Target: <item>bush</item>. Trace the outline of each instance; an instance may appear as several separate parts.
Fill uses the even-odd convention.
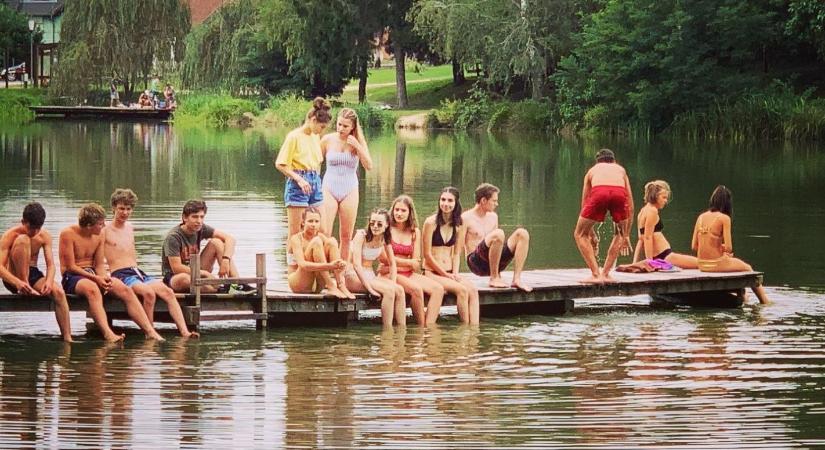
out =
[[[39,89],[2,89],[0,92],[0,123],[7,124],[20,124],[29,122],[33,120],[35,116],[29,107],[43,104],[45,96],[43,91]]]
[[[223,127],[242,123],[244,114],[249,113],[257,114],[259,109],[253,100],[237,98],[224,94],[190,94],[180,96],[175,114],[175,123],[181,125],[205,125],[216,127]]]

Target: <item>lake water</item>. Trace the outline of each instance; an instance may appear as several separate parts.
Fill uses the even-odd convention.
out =
[[[825,445],[825,344],[825,262],[821,256],[825,236],[825,147],[821,144],[734,144],[587,138],[571,140],[549,137],[439,133],[369,133],[375,169],[361,177],[360,227],[370,208],[385,206],[402,191],[414,197],[421,219],[435,210],[438,191],[448,184],[460,188],[464,207],[472,206],[472,190],[483,180],[501,187],[499,216],[505,231],[524,224],[533,236],[528,268],[578,267],[583,265],[571,237],[580,202],[582,178],[599,147],[612,147],[630,175],[639,207],[643,183],[656,177],[668,180],[675,194],[662,215],[674,251],[688,252],[693,224],[716,184],[727,184],[734,192],[733,237],[736,254],[764,273],[773,305],[759,308],[751,302],[741,310],[650,310],[647,297],[615,298],[577,303],[576,312],[565,316],[484,320],[479,330],[465,327],[447,316],[434,328],[383,331],[370,321],[343,328],[254,330],[252,323],[207,324],[201,341],[182,341],[162,324],[170,343],[146,343],[134,327],[122,346],[83,338],[84,314],[72,314],[74,332],[81,342],[68,346],[56,339],[57,327],[51,314],[0,314],[0,447],[153,448],[186,447],[370,447],[436,448],[692,446],[699,447],[813,447]],[[52,234],[76,220],[77,207],[92,200],[106,205],[114,187],[131,187],[141,197],[134,216],[139,260],[149,273],[160,272],[159,249],[165,232],[179,221],[181,205],[189,198],[204,198],[209,206],[207,222],[238,237],[237,262],[242,273],[254,274],[254,253],[265,252],[271,286],[283,286],[286,219],[282,201],[283,179],[271,164],[285,131],[183,130],[161,124],[45,122],[11,129],[0,127],[0,226],[7,228],[18,222],[23,205],[34,198],[45,205]]]

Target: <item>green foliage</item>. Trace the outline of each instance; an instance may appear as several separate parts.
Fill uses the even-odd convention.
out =
[[[36,106],[44,103],[45,94],[43,90],[37,89],[0,89],[0,123],[7,124],[20,124],[29,122],[34,119],[34,113],[28,108],[31,106]]]
[[[460,129],[485,128],[489,130],[516,130],[528,132],[548,132],[559,128],[560,122],[557,114],[557,110],[553,105],[546,101],[525,100],[516,102],[512,101],[495,101],[483,91],[475,89],[468,99],[443,101],[438,109],[434,110],[430,116],[430,123],[435,127],[442,127]]]
[[[271,98],[265,114],[273,119],[283,126],[291,128],[299,126],[305,121],[305,117],[311,106],[311,102],[295,95],[284,95]]]
[[[717,103],[710,108],[683,113],[677,116],[668,131],[675,135],[698,139],[721,139],[739,141],[754,139],[774,139],[781,138],[792,140],[825,138],[825,99],[811,99],[812,90],[808,90],[801,95],[797,95],[786,85],[777,83],[768,91],[747,94],[735,100]]]
[[[395,121],[393,116],[389,111],[367,103],[356,103],[344,105],[355,110],[363,128],[385,128],[392,127]]]
[[[184,52],[183,39],[190,27],[190,15],[188,5],[184,0],[135,0],[127,2],[108,0],[66,0],[61,31],[61,51],[51,85],[58,95],[65,95],[80,99],[91,84],[101,86],[111,78],[120,78],[123,82],[126,97],[130,97],[138,83],[144,83],[156,67],[164,67],[180,59]]]
[[[10,8],[4,3],[0,2],[0,54],[8,60],[6,62],[0,57],[0,65],[6,64],[11,65],[12,59],[17,63],[27,61],[27,67],[30,56],[30,41],[31,37],[28,28],[28,20],[25,15]],[[41,38],[41,33],[39,32],[34,34],[34,40],[35,44],[40,42]]]
[[[786,32],[790,37],[799,36],[807,40],[816,47],[821,56],[825,57],[825,3],[820,0],[789,0],[788,7],[789,18],[786,25]]]
[[[191,94],[179,96],[179,105],[174,117],[176,125],[195,126],[224,127],[244,123],[244,113],[257,114],[259,110],[256,104],[251,100],[232,97],[226,94]]]

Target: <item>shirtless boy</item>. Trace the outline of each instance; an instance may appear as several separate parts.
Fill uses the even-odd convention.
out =
[[[583,283],[601,283],[614,281],[609,274],[620,252],[630,253],[630,245],[629,232],[632,220],[632,213],[634,209],[629,180],[625,169],[617,163],[613,152],[608,149],[601,149],[596,156],[597,163],[588,171],[584,178],[582,194],[582,209],[574,231],[574,238],[578,248],[591,272],[591,277],[581,281]],[[594,225],[598,222],[603,222],[609,209],[612,219],[618,226],[608,251],[604,266],[600,271],[596,257],[596,251],[594,243]]]
[[[533,289],[524,284],[520,278],[529,250],[529,233],[523,228],[519,227],[507,239],[503,230],[498,227],[498,217],[495,211],[498,205],[499,188],[489,183],[483,183],[475,189],[475,206],[462,214],[462,220],[466,227],[465,250],[467,254],[467,263],[471,271],[478,276],[490,276],[489,286],[499,288],[509,287],[501,277],[501,272],[511,261],[515,260],[513,278],[510,286],[529,292]]]
[[[46,217],[46,212],[40,203],[33,202],[24,207],[21,223],[5,232],[0,239],[0,276],[5,286],[10,292],[29,296],[46,296],[54,301],[56,319],[64,341],[72,343],[69,308],[65,292],[54,280],[55,268],[51,248],[51,235],[42,227]],[[46,267],[45,275],[37,268],[38,254],[42,248]]]
[[[111,276],[120,280],[136,294],[141,300],[149,322],[153,323],[154,307],[157,297],[167,303],[167,308],[182,337],[200,336],[189,331],[186,325],[181,308],[173,291],[160,280],[147,275],[137,267],[137,257],[134,236],[134,228],[129,220],[138,198],[131,189],[116,189],[111,196],[111,203],[113,210],[113,220],[103,231],[105,239],[104,253],[111,272]]]
[[[162,250],[162,258],[163,282],[176,292],[185,293],[190,292],[190,281],[191,273],[189,265],[191,255],[200,252],[201,277],[216,278],[211,272],[214,265],[218,262],[218,277],[238,277],[238,272],[232,259],[235,251],[235,239],[231,235],[205,224],[204,220],[207,209],[205,202],[198,200],[188,200],[183,208],[182,222],[170,230],[165,238]],[[255,292],[255,288],[248,285],[241,285],[240,290],[245,293],[251,294]],[[203,286],[202,293],[213,293],[218,290],[213,286]],[[203,250],[199,248],[202,240],[209,240]]]
[[[127,312],[132,319],[144,332],[147,338],[164,341],[151,324],[134,292],[118,279],[113,279],[106,273],[104,254],[104,240],[101,234],[105,224],[105,212],[100,205],[92,203],[83,206],[78,212],[78,224],[69,226],[61,231],[59,238],[59,257],[63,273],[62,286],[67,294],[76,294],[85,298],[89,305],[89,313],[107,341],[119,341],[124,339],[124,335],[116,335],[107,323],[107,316],[103,306],[103,296],[109,294],[124,302]]]

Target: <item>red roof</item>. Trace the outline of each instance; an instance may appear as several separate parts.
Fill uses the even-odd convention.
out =
[[[196,25],[201,23],[209,17],[212,13],[229,0],[188,0],[190,11],[192,25]]]

